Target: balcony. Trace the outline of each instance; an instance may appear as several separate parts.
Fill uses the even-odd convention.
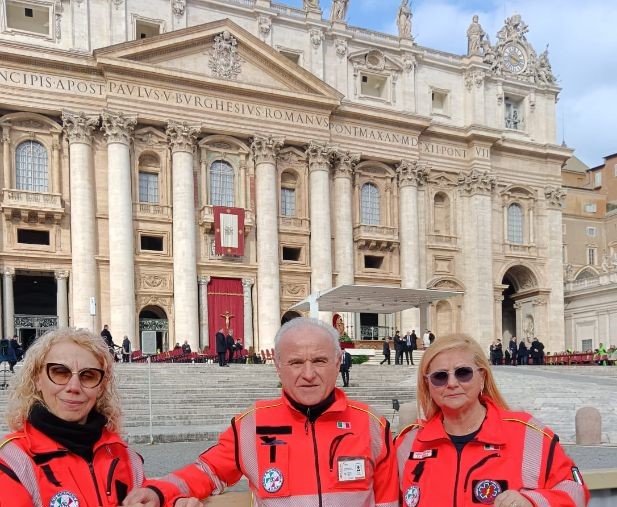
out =
[[[154,219],[168,221],[172,219],[172,210],[171,206],[151,203],[133,203],[133,214],[136,218],[149,219]]]
[[[214,214],[212,205],[205,205],[200,209],[199,214],[199,225],[204,226],[205,232],[212,232],[214,225]],[[255,225],[255,216],[252,210],[245,209],[244,224],[244,230],[245,234],[249,232]]]
[[[283,232],[304,233],[308,234],[310,221],[306,218],[302,218],[285,216],[279,216],[278,222],[279,226],[279,231]]]
[[[399,241],[395,228],[390,226],[370,225],[365,225],[362,224],[354,226],[353,238],[358,247],[363,250],[380,251],[392,251],[398,245]]]
[[[428,234],[428,246],[434,248],[458,249],[458,238],[457,236],[441,234]]]
[[[504,254],[507,256],[522,257],[536,257],[538,254],[537,246],[534,244],[521,244],[509,243],[505,242],[504,245]]]
[[[61,220],[65,212],[60,194],[12,189],[4,189],[2,196],[2,209],[7,220],[14,219],[29,223],[35,222],[42,223],[50,222],[58,224]]]

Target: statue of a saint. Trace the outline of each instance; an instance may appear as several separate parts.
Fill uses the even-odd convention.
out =
[[[481,54],[481,50],[483,46],[483,40],[486,34],[479,23],[479,19],[478,15],[473,15],[472,22],[469,26],[467,31],[468,43],[468,56]]]
[[[346,15],[348,0],[333,0],[331,10],[331,21],[344,21]]]
[[[399,8],[397,20],[397,24],[399,33],[399,37],[407,39],[411,38],[412,18],[412,13],[410,8],[408,4],[408,0],[402,0],[401,4]]]
[[[304,10],[308,11],[309,10],[320,10],[320,7],[319,0],[303,0],[304,5],[303,6]]]

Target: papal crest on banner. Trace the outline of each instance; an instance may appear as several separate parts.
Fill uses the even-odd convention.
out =
[[[237,208],[218,206],[213,207],[215,236],[215,255],[222,255],[240,256],[244,255],[244,218],[245,212],[243,208]]]

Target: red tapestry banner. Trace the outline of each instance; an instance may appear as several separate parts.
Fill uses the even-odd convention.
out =
[[[227,255],[240,256],[244,255],[244,217],[245,213],[244,209],[218,206],[213,207],[215,235],[215,255]]]
[[[216,348],[215,335],[221,328],[226,335],[230,328],[235,339],[240,339],[244,344],[244,308],[243,289],[241,279],[233,279],[212,277],[208,287],[208,317],[209,339],[210,352],[214,353]]]

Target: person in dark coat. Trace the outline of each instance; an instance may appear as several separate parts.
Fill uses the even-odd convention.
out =
[[[226,337],[222,328],[215,335],[216,348],[216,352],[218,356],[219,367],[227,366],[226,361],[226,350],[227,352]]]
[[[521,339],[519,342],[518,347],[518,351],[517,356],[519,366],[520,365],[528,365],[528,349],[525,343],[525,339]]]
[[[517,341],[516,336],[512,336],[509,342],[508,348],[510,352],[510,364],[514,366],[517,364]]]
[[[349,371],[351,367],[352,363],[352,357],[350,353],[346,351],[343,351],[342,358],[340,366],[340,371],[343,381],[344,388],[349,386]]]
[[[232,329],[228,329],[228,333],[226,336],[226,346],[228,354],[228,363],[234,362],[233,361],[234,354],[235,348],[235,341],[233,337],[233,331]]]
[[[15,373],[14,366],[17,362],[16,358],[16,354],[10,340],[5,338],[0,341],[0,362],[7,361],[9,365],[10,372]]]
[[[539,341],[537,337],[534,337],[530,347],[530,351],[534,365],[542,365],[544,362],[544,344]]]
[[[411,333],[410,340],[409,350],[410,350],[411,365],[414,365],[413,356],[413,351],[418,349],[417,341],[418,339],[414,328]]]
[[[384,356],[384,360],[380,362],[380,365],[387,361],[389,365],[391,364],[389,339],[390,338],[386,337],[382,340],[384,340],[382,351],[382,352]]]
[[[106,324],[100,334],[103,338],[108,347],[110,353],[114,359],[114,361],[117,361],[117,358],[115,354],[115,349],[120,347],[114,343],[113,338],[108,328],[108,325]]]
[[[397,330],[393,339],[394,343],[395,353],[395,365],[403,365],[403,340],[400,336],[400,332]]]

